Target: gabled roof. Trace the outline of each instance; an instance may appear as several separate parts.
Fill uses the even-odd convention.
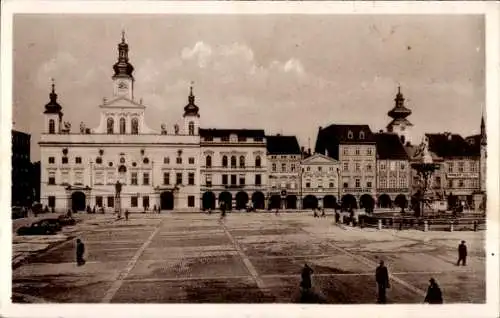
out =
[[[409,157],[398,135],[393,133],[378,133],[374,134],[376,142],[377,158],[384,160],[388,159],[401,160],[408,160]]]
[[[115,108],[138,108],[145,109],[145,106],[130,99],[124,96],[121,96],[116,98],[109,101],[107,101],[101,105],[99,106],[102,108],[108,108],[106,107]]]
[[[301,165],[307,164],[337,164],[340,162],[328,156],[327,156],[320,153],[316,153],[302,160]]]
[[[444,158],[451,157],[457,157],[478,156],[481,154],[476,150],[480,149],[472,146],[463,139],[460,135],[456,134],[446,133],[441,133],[439,134],[426,134],[428,141],[430,151],[435,152],[439,156]]]
[[[232,134],[236,134],[239,137],[255,138],[256,137],[264,138],[265,134],[264,130],[260,129],[218,129],[212,128],[208,129],[200,128],[199,133],[201,137],[205,137],[209,136],[214,137],[228,137]]]
[[[267,145],[267,153],[272,155],[273,154],[296,154],[300,155],[301,151],[296,136],[287,136],[277,135],[275,136],[266,136]]]

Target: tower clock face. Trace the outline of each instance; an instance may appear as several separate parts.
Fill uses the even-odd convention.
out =
[[[127,89],[128,87],[127,83],[123,81],[122,81],[118,83],[118,88],[121,89]]]

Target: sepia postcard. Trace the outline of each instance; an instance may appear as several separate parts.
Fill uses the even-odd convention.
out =
[[[107,1],[11,1],[2,2],[1,187],[1,317],[401,317],[499,317],[498,247],[499,7],[496,2],[355,2]]]

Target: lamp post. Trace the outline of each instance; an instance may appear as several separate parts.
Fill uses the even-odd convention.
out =
[[[337,205],[341,205],[338,202],[342,201],[341,200],[340,195],[341,197],[340,182],[340,170],[337,166],[336,170],[337,172],[337,182],[338,194],[338,198]]]
[[[120,218],[121,218],[121,204],[120,195],[122,188],[122,186],[120,182],[118,180],[115,185],[115,213],[117,213],[117,217]]]

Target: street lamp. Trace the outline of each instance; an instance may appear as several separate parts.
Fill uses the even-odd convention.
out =
[[[337,166],[336,170],[337,172],[337,179],[338,177],[337,184],[338,192],[338,196],[337,204],[340,205],[338,202],[342,201],[341,200],[340,195],[341,197],[340,184],[340,170]]]

